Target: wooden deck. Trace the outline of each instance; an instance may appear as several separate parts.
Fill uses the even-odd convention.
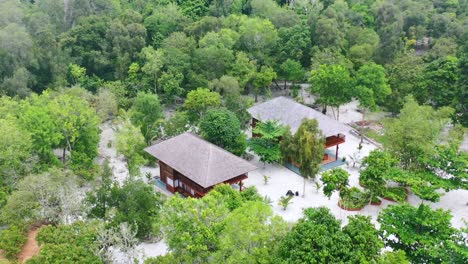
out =
[[[336,158],[334,156],[326,154],[324,154],[324,157],[321,164],[323,165],[326,164],[336,161]]]

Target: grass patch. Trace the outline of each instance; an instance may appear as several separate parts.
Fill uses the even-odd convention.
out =
[[[372,139],[381,144],[383,144],[388,143],[386,138],[382,135],[381,135],[374,130],[369,128],[365,128],[363,132],[365,136]]]

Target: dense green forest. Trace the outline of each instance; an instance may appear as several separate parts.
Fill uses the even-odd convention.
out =
[[[251,187],[240,193],[225,185],[218,186],[202,199],[167,197],[155,191],[139,168],[156,163],[142,149],[156,141],[190,131],[241,157],[250,149],[265,163],[280,163],[288,154],[300,156],[301,140],[312,132],[312,144],[324,145],[316,124],[304,122],[304,130],[293,135],[271,122],[256,129],[262,138],[249,141],[244,133],[250,119],[247,109],[260,99],[270,98],[274,92],[286,90],[291,97],[301,101],[301,84],[308,84],[306,91],[318,97],[316,104],[324,109],[336,109],[356,98],[363,114],[378,110],[390,114],[383,122],[385,134],[376,136],[383,148],[364,159],[360,179],[368,192],[364,204],[390,190],[383,188],[388,181],[397,182],[425,201],[438,201],[442,195],[438,190],[468,189],[467,154],[459,149],[468,121],[468,0],[69,0],[0,0],[0,251],[0,263],[15,263],[31,227],[44,225],[36,238],[42,249],[26,263],[114,263],[115,249],[120,250],[122,261],[133,263],[138,243],[164,239],[168,249],[167,255],[146,259],[146,263],[468,263],[467,229],[452,228],[450,212],[422,204],[417,208],[403,202],[380,211],[377,228],[368,216],[351,216],[345,226],[325,207],[305,209],[303,217],[296,223],[287,222],[273,212],[270,200]],[[115,179],[109,161],[95,162],[101,158],[98,147],[102,123],[117,123],[116,140],[107,144],[125,158],[130,178],[119,184]],[[347,171],[333,170],[323,176],[325,194],[329,197],[335,190],[343,197],[355,189],[349,188]],[[310,157],[310,178],[315,178],[323,152],[321,148],[317,157]]]

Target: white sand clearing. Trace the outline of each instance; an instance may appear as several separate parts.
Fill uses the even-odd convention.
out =
[[[99,146],[99,156],[98,163],[101,164],[106,160],[108,160],[113,172],[114,179],[121,184],[129,177],[129,174],[126,162],[124,156],[117,153],[115,146],[115,137],[116,127],[110,121],[101,124],[101,131]]]
[[[358,214],[371,216],[375,224],[378,215],[381,210],[390,204],[397,204],[383,199],[381,206],[368,205],[360,211],[352,212],[343,210],[337,205],[338,201],[338,194],[334,193],[330,199],[324,195],[321,189],[317,190],[314,181],[307,180],[306,187],[305,197],[302,197],[303,183],[303,178],[290,170],[280,165],[263,165],[256,156],[253,161],[260,168],[255,171],[249,173],[249,177],[245,182],[246,186],[256,186],[260,194],[264,196],[268,196],[272,201],[272,206],[275,213],[281,216],[288,221],[294,222],[303,216],[302,211],[304,208],[325,206],[329,208],[333,214],[345,224],[347,223],[347,216]],[[468,190],[455,190],[445,194],[438,203],[425,202],[433,208],[439,208],[450,210],[453,216],[452,221],[453,226],[458,228],[464,226],[464,221],[468,221]],[[348,133],[346,135],[346,143],[341,145],[339,149],[339,157],[346,157],[346,161],[350,162],[350,156],[356,154],[361,158],[367,156],[370,151],[377,147],[367,142],[364,143],[361,151],[356,150],[361,139]],[[285,196],[288,189],[294,192],[298,191],[300,195],[293,198],[291,203],[285,211],[278,204],[280,197]],[[358,181],[359,177],[359,172],[357,168],[351,168],[345,165],[340,166],[350,172],[350,186],[355,186],[359,187]],[[413,194],[409,194],[408,202],[414,205],[421,203],[421,200]],[[348,121],[352,120],[354,115],[347,116],[342,113],[340,117]],[[264,174],[269,177],[268,183],[264,185]],[[352,108],[354,104],[347,104]],[[352,113],[351,109],[347,113]]]

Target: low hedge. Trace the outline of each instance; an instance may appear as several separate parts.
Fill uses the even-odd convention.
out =
[[[383,202],[377,197],[379,196],[373,196],[371,199],[371,204],[374,205],[379,205]]]
[[[20,252],[27,239],[24,231],[22,228],[15,226],[11,226],[1,232],[0,237],[0,248],[3,250],[5,257],[11,260],[15,260]]]
[[[341,207],[345,209],[360,209],[362,208],[369,203],[369,192],[360,190],[360,189],[356,187],[353,187],[343,192],[340,203]]]
[[[406,189],[403,187],[389,187],[384,190],[383,195],[384,199],[385,199],[396,202],[403,202],[407,200],[407,196],[408,196]]]

